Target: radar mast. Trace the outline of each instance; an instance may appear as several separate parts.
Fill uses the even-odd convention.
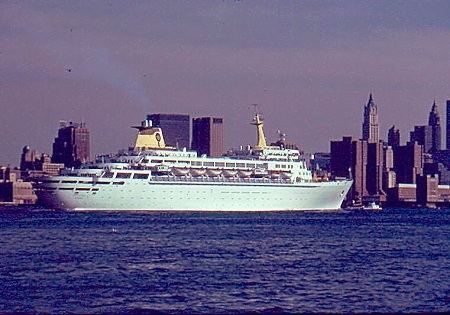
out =
[[[261,117],[259,112],[258,111],[258,104],[252,104],[253,108],[254,106],[255,115],[251,124],[256,126],[257,132],[257,143],[254,147],[254,148],[259,149],[263,149],[267,146],[263,126],[264,128],[264,121]]]

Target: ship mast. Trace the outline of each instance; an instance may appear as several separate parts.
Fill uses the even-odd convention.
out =
[[[254,147],[254,148],[259,149],[263,149],[267,146],[263,128],[264,126],[264,121],[261,117],[259,112],[258,114],[258,104],[252,104],[252,106],[254,106],[255,111],[255,115],[251,124],[256,126],[257,130],[257,143]]]

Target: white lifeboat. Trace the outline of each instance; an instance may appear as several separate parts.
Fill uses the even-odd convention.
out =
[[[207,172],[208,175],[214,177],[215,177],[219,176],[222,172],[222,170],[216,169],[209,169]]]
[[[224,176],[229,177],[233,177],[237,175],[238,173],[238,171],[236,170],[224,170],[223,173]]]
[[[172,170],[171,169],[173,175],[179,176],[183,176],[187,175],[190,171],[188,168],[181,168],[173,167]]]
[[[272,173],[271,176],[271,178],[276,179],[280,178],[280,174],[278,173]]]
[[[191,171],[190,171],[193,176],[201,176],[205,174],[206,173],[206,169],[191,169]]]
[[[239,177],[244,177],[242,178],[250,177],[250,176],[252,173],[252,171],[240,170],[238,173]]]

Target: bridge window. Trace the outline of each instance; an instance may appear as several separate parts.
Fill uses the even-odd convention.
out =
[[[103,178],[113,178],[114,174],[113,172],[105,172],[102,177]]]
[[[126,179],[131,177],[131,173],[117,173],[116,176],[116,178]]]
[[[149,175],[150,174],[147,174],[135,173],[133,177],[133,179],[147,179]]]

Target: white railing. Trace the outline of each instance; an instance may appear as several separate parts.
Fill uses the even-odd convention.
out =
[[[280,179],[258,178],[237,178],[229,177],[231,178],[221,177],[198,177],[180,176],[174,177],[176,176],[151,176],[149,180],[151,181],[166,182],[200,182],[215,183],[213,182],[220,183],[257,183],[262,184],[260,183],[271,184],[292,184],[292,181],[287,179]]]

